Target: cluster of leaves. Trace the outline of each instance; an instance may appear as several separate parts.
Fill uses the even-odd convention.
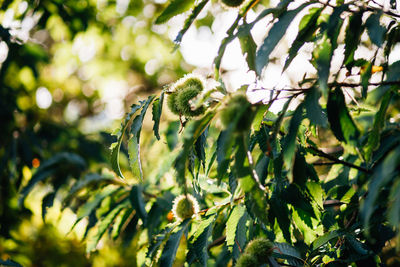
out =
[[[215,60],[215,79],[220,82],[219,91],[225,95],[222,99],[212,99],[220,103],[209,106],[204,115],[186,119],[179,134],[179,123],[171,123],[165,134],[168,150],[162,156],[162,164],[151,176],[142,166],[140,151],[140,137],[145,116],[151,106],[156,140],[164,139],[159,130],[165,94],[153,95],[131,107],[116,136],[117,140],[111,147],[111,165],[117,176],[125,178],[118,162],[121,152],[128,155],[131,173],[140,182],[131,186],[114,179],[91,175],[75,182],[65,204],[74,198],[78,204],[78,222],[87,216],[88,222],[86,229],[88,252],[94,250],[103,235],[108,231],[113,239],[120,238],[127,244],[134,242],[138,248],[141,239],[147,244],[146,264],[173,265],[174,261],[203,265],[235,263],[248,243],[258,237],[265,237],[274,242],[274,249],[268,260],[270,265],[277,266],[281,263],[296,266],[330,264],[334,265],[377,266],[381,261],[382,251],[387,241],[399,239],[400,211],[400,131],[398,119],[399,110],[400,62],[389,62],[392,49],[400,40],[398,17],[393,0],[390,11],[366,1],[326,3],[311,1],[294,5],[297,1],[282,0],[277,7],[262,10],[253,21],[248,21],[246,14],[258,1],[250,1],[239,9],[237,18],[227,32]],[[302,46],[312,42],[314,48],[310,61],[317,71],[316,77],[311,75],[298,82],[298,88],[272,89],[271,99],[267,104],[258,103],[243,107],[242,112],[225,112],[236,96],[226,92],[220,72],[220,64],[226,48],[232,40],[239,39],[250,70],[261,77],[273,51],[285,34],[289,25],[298,14],[303,14],[297,35],[290,47],[283,71],[287,69]],[[173,222],[169,214],[175,194],[190,193],[197,198],[202,209],[194,218]],[[258,47],[252,36],[251,29],[264,18],[271,18],[271,27],[262,43]],[[177,39],[178,43],[208,1],[201,1],[194,7]],[[162,22],[190,8],[189,4],[176,9],[171,8],[183,1],[172,1],[157,21]],[[90,191],[89,198],[83,204],[81,192],[89,182],[107,181],[112,183]],[[344,41],[344,56],[340,69],[333,73],[331,69],[331,60]],[[277,115],[268,110],[282,92],[287,92],[287,101]],[[377,51],[373,58],[357,58],[355,51],[362,45]],[[382,52],[380,73],[375,74],[378,52]],[[219,122],[224,113],[233,117],[225,120],[223,128]],[[381,75],[378,83],[369,82],[373,75]],[[34,177],[47,172],[45,163]],[[174,180],[172,184],[165,179],[172,171]],[[360,42],[365,31],[369,41]],[[322,150],[327,138],[331,147]],[[184,259],[177,257],[179,251],[183,251]],[[292,112],[288,107],[293,104],[297,106]],[[72,165],[79,166],[78,161],[71,161]],[[32,182],[22,192],[27,192]],[[344,96],[351,95],[351,102]],[[360,82],[354,82],[354,75]]]

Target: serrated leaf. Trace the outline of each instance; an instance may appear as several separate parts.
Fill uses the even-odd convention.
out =
[[[351,116],[350,115],[346,105],[344,96],[342,90],[339,88],[337,88],[331,92],[330,92],[327,105],[328,120],[330,124],[331,129],[335,136],[339,141],[343,141],[356,147],[358,140],[359,132]]]
[[[89,253],[95,249],[98,243],[103,235],[109,227],[110,227],[114,220],[121,210],[128,206],[128,202],[124,201],[117,206],[113,209],[103,218],[99,222],[96,234],[95,234],[88,239],[87,243],[86,252]]]
[[[78,180],[72,187],[69,191],[68,194],[67,199],[71,198],[72,196],[90,184],[95,182],[106,181],[110,183],[114,182],[117,183],[116,179],[112,175],[108,175],[95,173],[88,173],[90,174],[86,174],[83,178]]]
[[[121,211],[117,217],[114,224],[111,235],[113,239],[113,240],[117,239],[120,235],[123,228],[126,224],[128,220],[132,219],[134,213],[134,209],[133,208],[129,208]]]
[[[93,196],[81,206],[79,208],[77,212],[77,218],[73,226],[72,226],[70,231],[75,227],[77,223],[85,217],[90,215],[91,214],[95,214],[95,211],[99,206],[103,199],[112,194],[120,190],[120,188],[110,187],[105,187],[102,191],[97,194]]]
[[[154,100],[155,96],[149,96],[147,100],[141,102],[142,109],[140,114],[135,117],[132,123],[130,133],[130,137],[128,141],[128,145],[129,163],[132,171],[135,176],[140,178],[140,180],[143,180],[143,173],[141,164],[140,153],[140,137],[143,121],[149,105]]]
[[[355,251],[359,254],[364,255],[368,255],[370,251],[369,250],[366,245],[358,240],[352,235],[346,235],[346,240]]]
[[[157,18],[155,22],[155,24],[161,24],[166,22],[173,17],[190,9],[194,2],[194,0],[172,0],[169,4]]]
[[[362,91],[361,89],[362,97],[365,99],[367,96],[368,87],[369,79],[371,78],[372,72],[373,62],[368,62],[365,68],[365,71],[361,73],[361,79]]]
[[[320,125],[324,128],[327,124],[327,117],[325,113],[322,109],[319,103],[320,93],[315,87],[312,87],[307,93],[304,103],[307,118],[309,119],[312,124],[316,125]]]
[[[319,43],[313,52],[313,57],[315,58],[316,66],[318,73],[318,84],[320,89],[323,94],[324,97],[327,97],[328,93],[328,81],[330,70],[331,61],[333,52],[333,48],[331,44],[328,40],[326,35],[324,35],[324,37]]]
[[[246,209],[243,205],[239,204],[239,205],[234,206],[226,224],[226,244],[228,248],[228,250],[232,252],[233,246],[235,242],[236,234],[237,229],[239,221],[242,216],[244,216]]]
[[[185,220],[179,225],[180,229],[176,232],[172,233],[166,243],[160,258],[160,266],[167,267],[172,267],[173,263],[175,259],[177,250],[178,248],[183,234],[186,230],[190,221],[191,220]]]
[[[346,66],[351,65],[354,59],[354,54],[360,42],[360,39],[362,34],[364,30],[364,26],[362,22],[362,18],[363,12],[362,10],[353,14],[350,18],[349,23],[346,30],[345,41],[344,63]]]
[[[145,203],[143,198],[142,187],[141,185],[134,185],[131,190],[130,193],[129,199],[136,212],[138,215],[142,220],[145,225],[147,221],[147,213],[145,209]]]
[[[382,14],[382,10],[381,12],[371,14],[366,21],[365,25],[367,29],[367,32],[370,38],[371,42],[375,44],[376,46],[381,47],[384,41],[384,35],[386,31],[386,28],[381,25],[380,22],[380,18]]]
[[[165,133],[167,144],[168,148],[172,151],[175,147],[178,142],[178,133],[180,125],[180,122],[178,121],[174,121],[170,122]]]
[[[273,194],[269,202],[272,211],[276,218],[278,225],[282,232],[284,237],[287,242],[291,242],[290,223],[291,225],[290,217],[290,213],[286,203],[280,200],[276,194]]]
[[[117,139],[117,141],[110,145],[111,153],[111,165],[113,170],[119,177],[124,178],[124,177],[120,169],[119,160],[119,153],[123,138],[124,135],[127,127],[132,117],[141,107],[141,105],[132,104],[130,112],[125,116],[125,119],[116,135]]]
[[[278,248],[277,251],[279,251],[279,254],[284,255],[285,255],[298,259],[302,260],[301,255],[301,253],[294,247],[289,244],[285,243],[274,243],[274,245]]]
[[[208,255],[207,250],[208,240],[212,233],[213,228],[213,224],[215,220],[217,214],[212,214],[206,219],[201,221],[201,222],[195,233],[190,240],[189,251],[187,255],[187,260],[190,265],[196,258],[202,266],[206,266],[207,262]]]
[[[294,10],[290,10],[286,12],[283,12],[278,21],[274,23],[267,36],[261,45],[256,54],[256,72],[259,77],[264,67],[268,65],[269,61],[269,57],[272,52],[280,40],[281,40],[290,24],[299,12],[307,6],[313,2],[311,1],[303,4]]]
[[[193,120],[188,123],[183,134],[183,148],[180,153],[177,157],[175,161],[175,168],[177,172],[177,176],[176,178],[179,184],[183,184],[186,180],[185,179],[186,165],[190,153],[193,146],[195,142],[206,129],[209,125],[215,114],[214,110],[206,113],[203,117],[197,120]]]
[[[365,157],[367,161],[369,161],[371,157],[373,151],[377,149],[378,145],[379,145],[381,132],[384,126],[386,112],[393,95],[393,91],[390,91],[386,92],[383,98],[379,109],[374,118],[373,128],[369,134],[367,144],[365,148]]]
[[[247,56],[246,57],[246,61],[248,65],[249,69],[254,71],[256,70],[255,63],[256,52],[257,46],[254,40],[250,31],[248,31],[246,35],[239,35],[239,39],[243,55]]]
[[[283,152],[283,158],[284,162],[288,169],[292,167],[292,162],[294,157],[296,145],[296,139],[299,127],[302,121],[303,117],[303,109],[304,105],[302,102],[296,109],[294,112],[290,122],[289,129],[284,141],[282,148]]]
[[[310,39],[319,26],[317,21],[321,13],[324,8],[319,8],[317,9],[310,9],[310,14],[305,15],[302,19],[300,23],[300,28],[296,37],[290,47],[288,54],[283,70],[284,71],[287,69],[292,61],[298,53],[301,48],[305,43],[310,41]]]
[[[190,27],[194,21],[203,9],[206,4],[207,4],[209,0],[203,0],[195,6],[190,15],[185,21],[183,28],[180,31],[176,37],[174,41],[175,44],[180,45],[182,39],[184,35]]]
[[[160,96],[160,97],[156,99],[153,103],[152,110],[152,120],[154,121],[153,130],[155,137],[159,140],[160,140],[159,129],[159,125],[162,112],[162,108],[164,99],[164,91],[163,91]]]
[[[232,128],[228,128],[227,130],[221,131],[221,132],[217,140],[216,157],[218,165],[217,166],[217,176],[220,181],[226,174],[229,166],[230,161],[230,157],[233,145],[233,132]]]

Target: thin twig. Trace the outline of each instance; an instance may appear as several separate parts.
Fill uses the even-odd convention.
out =
[[[347,162],[343,160],[341,160],[316,148],[312,146],[307,147],[309,148],[315,152],[316,152],[316,154],[320,156],[328,159],[339,164],[341,164],[347,166],[351,168],[354,168],[363,172],[367,173],[371,173],[371,171],[369,169]]]

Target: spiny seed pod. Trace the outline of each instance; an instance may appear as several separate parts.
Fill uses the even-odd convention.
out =
[[[248,101],[246,96],[242,93],[238,93],[229,99],[229,101],[226,106],[221,112],[221,121],[224,127],[224,128],[228,128],[231,123],[236,123],[235,130],[236,132],[240,132],[245,130],[249,127],[249,123],[251,123],[251,118],[248,116],[252,114],[252,109],[251,105]]]
[[[252,255],[245,253],[239,257],[239,258],[236,264],[236,267],[248,267],[259,266],[257,261]]]
[[[253,240],[246,246],[245,253],[250,255],[254,258],[256,259],[259,264],[266,263],[266,261],[267,257],[271,255],[274,246],[272,242],[269,240],[265,238],[258,238]]]
[[[183,90],[179,92],[176,98],[176,103],[178,108],[182,114],[188,117],[197,116],[203,114],[205,110],[203,106],[200,106],[199,108],[192,110],[191,103],[190,105],[190,100],[194,99],[200,92],[199,91],[195,86],[189,86]]]
[[[199,212],[199,206],[197,201],[192,195],[188,194],[186,195],[181,195],[175,198],[173,202],[172,212],[177,221],[182,221],[186,219],[193,218],[191,217]]]
[[[189,117],[201,115],[204,111],[206,109],[202,106],[194,110],[193,110],[191,106],[190,101],[199,95],[204,89],[204,82],[202,77],[193,74],[189,74],[180,79],[170,87],[170,93],[167,100],[167,104],[170,110],[175,114],[179,115],[183,115]]]
[[[238,7],[245,1],[243,0],[221,0],[221,1],[223,4],[224,5],[228,7]]]

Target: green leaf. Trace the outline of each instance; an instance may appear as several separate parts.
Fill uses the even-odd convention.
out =
[[[385,157],[383,161],[376,166],[370,179],[371,182],[368,186],[368,193],[365,199],[361,206],[360,210],[367,233],[369,232],[368,226],[372,215],[375,210],[375,204],[382,187],[392,180],[397,174],[396,168],[400,162],[400,149],[394,149]]]
[[[376,46],[381,47],[384,41],[384,35],[386,31],[386,28],[381,25],[380,22],[380,18],[384,12],[380,11],[378,13],[374,13],[369,16],[365,24],[366,28],[367,28],[367,32],[370,38],[371,42],[375,44]]]
[[[129,208],[121,211],[115,220],[111,235],[113,239],[114,240],[118,238],[120,236],[121,232],[128,222],[128,221],[133,219],[134,210],[133,208]]]
[[[331,240],[340,236],[343,235],[343,232],[338,230],[334,230],[318,238],[313,242],[312,246],[312,250],[315,250],[319,248],[324,245]]]
[[[55,192],[51,192],[44,197],[42,201],[42,218],[44,222],[45,220],[45,216],[47,212],[47,208],[53,206],[54,199],[56,195],[56,193]]]
[[[133,173],[135,176],[140,178],[140,180],[143,180],[143,173],[141,164],[140,153],[140,135],[144,118],[147,111],[149,104],[154,100],[155,96],[149,96],[146,101],[141,101],[141,105],[142,109],[141,113],[135,117],[132,123],[130,133],[130,137],[128,141],[128,145],[129,163]]]
[[[303,109],[304,105],[302,102],[296,109],[293,114],[292,118],[290,122],[288,133],[285,138],[284,143],[282,147],[283,153],[283,158],[284,162],[287,167],[287,168],[291,168],[296,146],[296,139],[298,130],[300,125],[303,118]]]
[[[166,22],[173,17],[186,11],[190,9],[194,2],[194,0],[172,0],[169,4],[157,18],[155,22],[155,24],[161,24]]]
[[[4,260],[0,259],[0,265],[3,266],[17,267],[21,267],[23,266],[18,263],[10,259]]]
[[[369,161],[371,157],[373,151],[376,150],[379,144],[381,132],[384,126],[386,112],[393,95],[393,91],[389,91],[387,92],[386,92],[383,98],[379,109],[374,118],[373,128],[369,134],[367,144],[365,148],[365,157],[367,161]]]
[[[324,127],[327,125],[327,117],[325,113],[322,109],[319,103],[320,93],[315,87],[312,87],[307,93],[304,103],[307,118],[310,120],[311,124],[318,125],[322,125],[320,126]]]
[[[167,129],[165,133],[167,142],[167,145],[170,150],[173,150],[178,142],[178,133],[180,125],[180,122],[178,121],[173,121],[171,122],[170,122]]]
[[[211,111],[206,113],[203,117],[197,120],[193,120],[188,123],[183,134],[183,148],[178,156],[175,161],[175,168],[177,172],[177,176],[176,178],[179,183],[182,184],[186,181],[185,178],[186,166],[187,160],[195,142],[200,136],[207,128],[215,115],[215,111]]]
[[[95,234],[88,239],[87,243],[86,252],[89,253],[95,249],[102,236],[111,225],[116,217],[120,212],[124,208],[128,207],[128,201],[124,201],[118,205],[107,214],[103,219],[99,221],[96,234]]]
[[[217,214],[215,213],[207,217],[207,218],[202,220],[197,228],[195,233],[190,239],[189,247],[189,251],[187,255],[187,262],[191,265],[196,258],[202,266],[206,266],[207,262],[208,255],[207,250],[208,240],[212,233],[213,228],[213,224],[215,220]]]
[[[331,44],[328,40],[326,35],[325,34],[315,49],[314,48],[313,54],[313,58],[315,58],[316,66],[318,73],[318,81],[319,87],[322,92],[324,97],[327,97],[328,93],[328,81],[330,70],[331,60],[333,52],[333,48]]]
[[[277,242],[273,244],[277,247],[277,251],[279,251],[279,254],[289,256],[297,259],[302,260],[301,253],[294,247],[289,244],[285,243],[277,243]]]
[[[343,141],[356,147],[358,140],[359,132],[351,116],[350,115],[346,105],[344,96],[342,90],[339,88],[337,88],[331,92],[330,92],[327,105],[328,120],[330,124],[331,129],[336,137],[339,141]]]
[[[209,0],[203,0],[195,6],[190,15],[185,21],[183,28],[180,31],[176,37],[174,41],[175,44],[180,45],[181,42],[183,37],[186,32],[190,27],[194,21],[203,9],[206,4],[207,4]]]
[[[184,221],[179,225],[179,229],[178,231],[171,234],[162,252],[161,258],[160,261],[160,266],[167,267],[172,267],[176,254],[178,248],[183,234],[186,230],[190,221],[189,219]]]
[[[78,180],[72,187],[69,191],[66,199],[69,199],[78,192],[89,185],[93,183],[96,183],[102,181],[106,181],[109,183],[116,183],[120,182],[116,180],[113,175],[93,173],[88,173],[90,174],[86,174],[83,178]]]
[[[283,71],[285,71],[299,51],[303,45],[307,42],[309,42],[312,36],[319,26],[317,21],[321,13],[324,8],[314,8],[310,9],[310,13],[304,16],[301,21],[298,34],[296,38],[290,46],[289,53],[284,66]]]
[[[70,175],[74,175],[78,176],[86,167],[86,164],[83,158],[76,154],[64,152],[58,154],[43,162],[37,170],[29,181],[27,185],[22,189],[20,195],[19,204],[21,207],[25,199],[30,192],[36,184],[51,176],[61,173]]]
[[[245,214],[246,210],[245,206],[244,206],[240,204],[235,206],[234,206],[226,224],[226,244],[228,248],[229,251],[232,251],[233,247],[235,243],[236,233],[239,221],[241,217]]]
[[[119,177],[124,178],[123,174],[121,172],[119,162],[119,153],[124,134],[125,134],[126,129],[132,117],[135,113],[137,111],[141,108],[141,105],[138,105],[134,104],[131,106],[131,110],[125,117],[125,119],[116,135],[117,139],[117,141],[112,144],[111,145],[110,150],[111,148],[111,165],[113,170]]]
[[[391,225],[397,228],[400,224],[400,178],[398,177],[397,176],[397,180],[394,184],[391,189],[389,198],[390,202],[389,201],[388,215],[388,219]]]
[[[162,109],[164,98],[164,91],[163,91],[160,96],[160,97],[156,99],[153,103],[152,110],[152,116],[153,114],[152,120],[154,121],[154,125],[153,128],[154,134],[158,140],[160,140],[159,129],[160,118],[162,113]]]
[[[290,213],[287,205],[285,201],[281,201],[283,200],[275,193],[274,193],[271,198],[269,202],[272,212],[276,219],[280,229],[282,230],[283,236],[287,242],[291,242],[291,238],[290,227],[291,223],[290,218]]]
[[[229,166],[230,160],[230,156],[234,145],[233,140],[233,132],[232,127],[229,128],[221,132],[217,140],[216,156],[218,165],[217,166],[217,176],[220,181],[226,174]]]
[[[366,65],[365,71],[362,73],[361,74],[361,79],[362,91],[361,89],[362,97],[365,99],[367,96],[368,87],[369,79],[370,79],[372,74],[372,70],[373,62],[368,62]]]
[[[346,30],[345,41],[344,64],[347,66],[351,64],[353,62],[354,58],[354,53],[360,43],[360,39],[362,34],[364,30],[364,26],[362,22],[362,18],[363,12],[362,10],[353,14],[350,18],[348,26]]]
[[[73,226],[72,226],[70,231],[75,227],[77,223],[85,217],[88,216],[94,212],[97,207],[99,207],[99,206],[103,199],[112,194],[118,191],[121,188],[116,188],[113,186],[109,186],[104,188],[101,192],[97,194],[92,197],[81,206],[80,207],[77,212],[77,218]]]
[[[245,33],[247,34],[239,34],[239,39],[243,55],[247,56],[246,57],[246,61],[248,65],[249,69],[254,71],[256,70],[255,63],[255,59],[257,46],[254,40],[250,31],[249,31]]]
[[[130,193],[129,199],[132,205],[136,211],[138,215],[142,220],[145,225],[147,221],[147,213],[145,209],[145,203],[143,198],[142,187],[141,185],[134,185],[131,190]]]
[[[281,40],[290,24],[299,12],[312,3],[314,3],[312,1],[303,4],[296,9],[285,12],[283,12],[278,21],[274,23],[267,36],[258,50],[256,56],[256,72],[259,77],[264,67],[268,65],[269,61],[269,57],[272,52],[280,40]]]

